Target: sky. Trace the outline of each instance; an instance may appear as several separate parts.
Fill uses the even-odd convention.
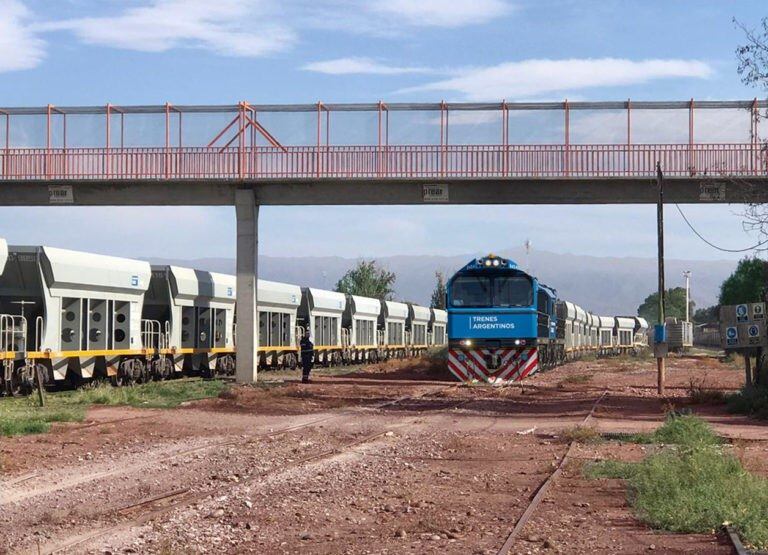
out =
[[[718,1],[373,0],[356,2],[347,0],[0,0],[0,106],[174,104],[232,104],[244,99],[252,103],[501,101],[750,99],[766,92],[740,83],[734,50],[744,39],[732,18],[754,28],[768,12],[763,1],[722,2]],[[358,258],[405,254],[456,254],[489,251],[531,243],[536,250],[603,256],[656,256],[655,206],[499,206],[314,207],[262,207],[260,219],[260,252],[272,255],[334,255]],[[194,207],[0,208],[0,234],[13,244],[42,244],[133,257],[169,257],[180,259],[235,256],[235,221],[233,208]],[[732,249],[748,247],[760,239],[743,231],[740,205],[706,206],[682,206],[694,226],[713,243]],[[720,252],[706,245],[691,232],[673,206],[666,207],[666,255],[675,259],[736,259],[744,255]],[[687,113],[636,115],[635,142],[687,142]],[[624,121],[621,113],[572,115],[571,142],[622,142]],[[750,126],[743,113],[697,114],[700,141],[745,141]],[[558,143],[562,128],[562,116],[552,113],[514,121],[510,141]],[[498,128],[480,118],[462,122],[457,115],[451,137],[456,141],[482,141]],[[429,118],[399,122],[400,141],[433,141],[439,125]],[[277,122],[269,129],[285,144],[305,144],[313,128],[310,121]],[[335,120],[333,138],[371,141],[371,115],[355,121]],[[39,130],[14,129],[14,144],[39,142]],[[81,130],[84,145],[100,124],[86,122]]]

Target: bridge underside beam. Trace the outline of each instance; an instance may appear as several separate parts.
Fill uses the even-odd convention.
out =
[[[414,179],[343,179],[212,180],[29,180],[0,182],[0,206],[50,206],[50,187],[72,187],[71,204],[84,206],[213,205],[235,205],[235,193],[238,188],[253,189],[258,205],[413,205],[434,203],[435,199],[425,199],[425,185],[443,185],[447,198],[438,203],[459,204],[654,204],[657,198],[655,178],[596,178]],[[671,203],[733,203],[768,202],[768,177],[717,178],[705,177],[667,177],[665,181],[665,201]]]

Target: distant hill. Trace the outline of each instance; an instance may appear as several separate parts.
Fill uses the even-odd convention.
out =
[[[657,281],[656,259],[629,257],[600,257],[536,251],[530,254],[530,270],[544,282],[557,289],[560,297],[571,300],[591,311],[602,314],[634,314],[647,295],[655,290]],[[439,269],[449,276],[472,258],[488,253],[473,253],[455,256],[398,256],[380,257],[376,260],[397,275],[396,294],[397,299],[428,304],[435,283],[434,272]],[[260,278],[321,288],[332,289],[339,278],[356,263],[356,259],[337,257],[283,257],[261,256],[259,260]],[[698,308],[716,303],[720,284],[735,269],[736,261],[703,261],[666,259],[666,275],[668,287],[684,285],[682,271],[692,270],[691,287],[692,297]],[[226,273],[235,273],[235,260],[227,258],[205,258],[193,260],[147,259],[153,263],[167,263]],[[527,265],[523,249],[504,249],[495,253],[513,259],[524,269]]]

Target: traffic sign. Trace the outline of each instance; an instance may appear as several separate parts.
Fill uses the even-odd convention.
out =
[[[736,316],[738,322],[746,322],[748,319],[748,305],[744,304],[736,305]]]
[[[752,305],[752,320],[761,320],[765,319],[765,307],[764,303],[756,303]]]

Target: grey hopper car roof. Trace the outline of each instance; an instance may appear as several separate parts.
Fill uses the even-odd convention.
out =
[[[604,328],[613,328],[615,324],[615,318],[611,316],[598,316],[598,322],[599,327]]]
[[[431,309],[432,313],[432,321],[437,324],[443,324],[447,323],[448,316],[447,311],[440,309]]]
[[[301,302],[302,294],[301,287],[296,285],[289,284],[264,280],[258,280],[257,300],[259,309],[270,308],[296,310]]]
[[[175,304],[183,306],[204,306],[211,303],[227,305],[234,305],[236,298],[236,280],[235,276],[176,266],[151,266],[154,273],[163,272],[171,282],[171,291]]]
[[[429,308],[417,305],[412,303],[408,303],[408,317],[412,322],[423,323],[429,323],[431,319],[432,314]]]
[[[6,240],[0,237],[0,275],[3,271],[7,261],[8,253],[8,249]]]
[[[353,316],[360,318],[368,318],[373,319],[377,318],[381,312],[381,301],[377,299],[353,295],[350,295],[347,300],[348,306]]]
[[[337,314],[341,315],[344,311],[346,304],[346,298],[345,294],[336,292],[313,288],[302,288],[303,297],[306,299],[309,310],[313,312],[321,312],[329,314]]]
[[[381,316],[386,319],[402,320],[404,321],[407,319],[409,312],[407,304],[393,301],[383,301]]]
[[[94,297],[94,293],[105,293],[130,297],[142,297],[148,287],[151,275],[150,266],[147,262],[43,246],[30,248],[19,247],[19,252],[37,252],[42,254],[43,270],[51,294],[57,296]]]

